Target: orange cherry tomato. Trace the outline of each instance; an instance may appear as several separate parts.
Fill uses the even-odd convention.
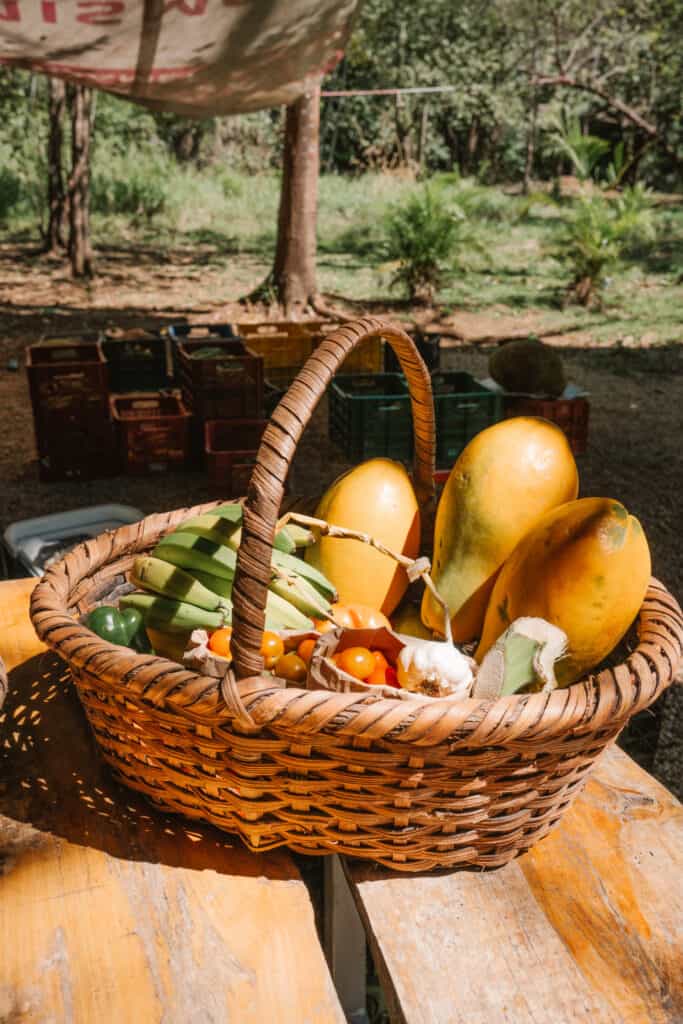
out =
[[[293,652],[281,655],[274,669],[276,675],[289,681],[298,682],[302,682],[306,679],[307,673],[307,668],[305,663],[299,655]]]
[[[232,659],[230,643],[232,632],[232,627],[225,627],[214,631],[210,636],[208,644],[209,649],[214,653],[225,658]]]
[[[297,648],[297,653],[307,666],[310,662],[311,658],[316,641],[314,638],[307,638],[300,642]]]
[[[264,659],[264,665],[266,669],[273,669],[284,653],[284,643],[281,637],[277,633],[270,631],[264,631],[260,652]]]
[[[335,653],[330,657],[333,662],[337,667],[341,667],[340,658],[341,660],[341,654],[339,653]]]
[[[375,662],[376,668],[380,668],[383,670],[389,667],[389,663],[386,657],[382,651],[378,650],[373,650],[372,652]]]
[[[370,675],[365,680],[366,683],[372,685],[386,685],[386,669],[381,666],[377,666]]]
[[[339,659],[339,666],[344,671],[358,679],[364,680],[368,678],[375,669],[375,662],[372,654],[368,649],[360,647],[351,647],[341,652]]]

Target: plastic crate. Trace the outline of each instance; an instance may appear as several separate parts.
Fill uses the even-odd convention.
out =
[[[261,419],[245,419],[243,420],[221,420],[207,421],[204,426],[204,442],[206,469],[211,486],[219,489],[225,497],[238,497],[246,493],[246,489],[253,468],[263,432],[269,420]]]
[[[108,391],[108,376],[106,363],[99,340],[89,340],[66,338],[50,338],[28,347],[26,363],[31,398],[35,409],[39,409],[44,400],[53,397],[78,396],[98,394],[106,395]]]
[[[198,419],[203,420],[230,418],[243,419],[261,415],[263,396],[263,359],[237,338],[231,340],[214,338],[209,341],[190,340],[179,343],[180,379],[184,401]]]
[[[500,394],[486,388],[469,374],[456,371],[438,371],[431,376],[434,401],[436,429],[436,463],[439,468],[450,468],[470,440],[482,430],[503,419],[503,404]]]
[[[170,394],[139,394],[111,396],[112,415],[117,431],[119,450],[124,473],[138,475],[184,468],[190,452],[190,427],[191,417],[180,398]]]
[[[251,350],[263,358],[264,371],[270,376],[270,371],[277,369],[286,371],[292,379],[311,354],[315,343],[315,338],[307,323],[291,322],[239,324],[240,335]]]
[[[107,361],[110,390],[115,393],[146,391],[158,391],[172,386],[175,377],[172,349],[173,343],[170,337],[149,330],[130,330],[117,335],[106,335],[102,342],[102,350]]]
[[[440,352],[441,336],[432,334],[409,333],[422,359],[430,372],[438,371],[440,367]],[[384,372],[401,372],[400,364],[391,346],[386,344],[384,350]]]
[[[289,382],[285,382],[281,380],[271,380],[270,376],[264,379],[264,389],[263,408],[265,417],[270,419],[274,410],[277,406],[288,389]]]
[[[413,432],[409,392],[405,380],[399,374],[354,374],[338,376],[332,380],[329,392],[329,435],[331,440],[339,446],[351,460],[360,461],[373,457],[383,456],[403,461],[411,460],[413,448]]]
[[[587,448],[589,413],[589,403],[585,397],[581,397],[549,399],[506,395],[504,399],[505,418],[517,416],[532,416],[544,418],[558,425],[566,435],[574,455],[584,454]]]

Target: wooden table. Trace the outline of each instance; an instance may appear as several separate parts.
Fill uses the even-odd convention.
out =
[[[584,791],[553,833],[521,858],[491,873],[465,871],[409,877],[384,871],[366,862],[344,862],[346,874],[366,930],[393,1022],[416,1024],[677,1024],[683,1022],[683,805],[617,748],[606,751]]]
[[[154,812],[144,800],[112,782],[96,756],[84,716],[60,662],[38,644],[26,608],[34,581],[0,583],[0,651],[10,675],[0,740],[0,1021],[15,1024],[157,1024],[252,1024],[340,1024],[345,1020],[317,937],[309,895],[291,858],[284,852],[255,856],[228,835]]]
[[[26,614],[31,581],[0,584],[0,650],[11,673],[0,750],[0,1022],[178,1024],[233,1021],[237,1024],[301,1024],[345,1020],[317,939],[308,893],[287,853],[254,856],[225,834],[155,813],[145,801],[113,783],[98,761],[82,712],[58,660],[40,648]],[[367,863],[326,858],[326,946],[343,1007],[354,1021],[364,1020],[365,931],[377,965],[393,1022],[432,1024],[677,1024],[683,1023],[683,807],[616,747],[604,755],[585,790],[558,829],[526,855],[494,873],[464,871],[418,876],[392,874]]]

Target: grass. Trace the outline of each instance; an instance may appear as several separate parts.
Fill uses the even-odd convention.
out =
[[[683,297],[683,207],[667,205],[655,210],[656,240],[633,247],[606,283],[603,308],[595,313],[561,303],[572,275],[557,253],[571,203],[551,204],[546,195],[526,198],[444,174],[431,180],[447,199],[458,204],[467,217],[470,238],[459,245],[455,260],[455,273],[438,293],[438,302],[445,310],[518,314],[533,313],[539,329],[585,331],[602,343],[646,339],[662,342],[681,341]],[[235,291],[224,298],[235,299],[243,292],[246,264],[251,278],[267,272],[273,257],[279,196],[279,177],[276,173],[238,174],[220,165],[187,171],[165,156],[137,153],[121,156],[99,153],[93,168],[95,198],[91,217],[95,244],[124,246],[134,256],[136,244],[183,255],[195,267],[222,268]],[[390,287],[398,265],[386,256],[386,225],[388,212],[399,203],[404,205],[424,187],[404,174],[384,173],[353,178],[324,174],[320,180],[318,230],[318,280],[322,292],[362,302],[399,304],[400,295]],[[36,237],[35,198],[17,201],[14,181],[7,183],[4,213],[8,234],[16,240]]]

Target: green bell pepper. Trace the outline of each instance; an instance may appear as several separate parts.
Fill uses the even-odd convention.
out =
[[[151,648],[147,635],[142,615],[137,609],[131,608],[120,610],[113,606],[104,605],[93,609],[86,618],[85,624],[102,639],[114,644],[129,647],[141,653],[150,652]]]

